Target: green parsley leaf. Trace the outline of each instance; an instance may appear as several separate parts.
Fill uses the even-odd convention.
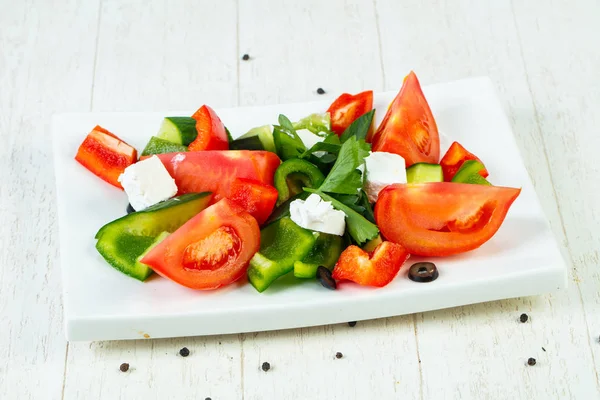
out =
[[[362,174],[357,168],[364,163],[364,158],[368,156],[370,149],[370,145],[361,140],[357,140],[353,135],[341,147],[337,159],[334,165],[319,190],[324,192],[355,195],[362,186],[363,181]]]
[[[344,212],[346,215],[346,229],[354,241],[359,245],[361,245],[377,236],[379,233],[378,227],[348,206],[334,198],[317,190],[308,188],[304,188],[305,192],[314,193],[320,196],[323,200],[331,202],[334,208]]]
[[[374,118],[375,110],[373,109],[355,120],[343,133],[340,138],[342,143],[346,142],[350,137],[355,137],[359,140],[365,140]]]

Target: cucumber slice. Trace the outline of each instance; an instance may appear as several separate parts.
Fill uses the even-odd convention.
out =
[[[273,125],[265,125],[263,126],[253,128],[245,134],[231,142],[230,149],[243,150],[265,150],[267,151],[276,152],[276,149],[273,136]]]
[[[118,270],[138,280],[144,280],[147,276],[143,270],[136,266],[138,259],[155,241],[162,232],[173,232],[190,219],[208,206],[212,196],[210,192],[186,194],[160,203],[138,212],[134,212],[109,223],[103,226],[96,235],[97,242],[96,248],[109,264]]]
[[[149,155],[176,152],[184,152],[188,150],[186,146],[180,145],[167,140],[156,137],[151,137],[151,138],[141,154],[141,156],[145,156]]]
[[[190,117],[165,117],[159,131],[156,136],[159,138],[166,140],[173,143],[187,146],[196,139],[197,135],[196,126],[196,121]]]
[[[450,182],[458,183],[477,184],[487,185],[491,185],[491,183],[481,176],[479,174],[485,167],[480,161],[476,160],[469,160],[465,161]]]
[[[151,268],[145,264],[143,264],[140,260],[163,240],[169,235],[169,232],[161,232],[155,239],[146,249],[141,255],[137,257],[136,261],[133,267],[130,271],[131,273],[130,275],[141,281],[145,281],[153,272]]]
[[[416,163],[406,169],[407,179],[407,183],[416,183],[439,182],[443,182],[443,171],[441,165],[436,164],[420,163]]]
[[[307,129],[316,134],[323,132],[327,133],[331,131],[330,116],[328,112],[324,113],[315,113],[308,116],[294,123],[293,124],[294,129],[298,130],[301,129]]]

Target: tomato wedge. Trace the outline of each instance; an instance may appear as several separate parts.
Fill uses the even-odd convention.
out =
[[[226,150],[229,148],[227,135],[225,127],[213,109],[208,106],[204,105],[194,113],[192,117],[196,120],[197,137],[188,147],[188,151],[219,150]]]
[[[521,189],[457,183],[426,183],[422,184],[396,184],[388,186],[381,191],[375,207],[375,218],[382,233],[386,239],[399,244],[415,255],[430,256],[444,256],[461,253],[478,248],[495,234],[502,224],[511,205],[520,193]]]
[[[136,149],[129,145],[107,130],[97,125],[87,136],[79,148],[75,158],[80,164],[99,177],[112,185],[122,189],[122,185],[118,182],[118,178],[128,166],[136,162],[137,158],[137,153]]]
[[[370,286],[381,287],[385,286],[395,278],[403,264],[409,258],[409,253],[401,246],[391,242],[387,241],[380,244],[369,254],[360,248],[354,245],[349,246],[343,251],[334,268],[332,276],[337,280],[349,280],[361,285]]]
[[[260,248],[260,231],[256,220],[239,206],[226,199],[224,199],[202,211],[161,242],[140,260],[162,276],[189,288],[205,290],[215,289],[232,283],[245,275],[250,259]]]
[[[260,226],[266,221],[272,212],[278,198],[278,192],[275,187],[262,183],[258,180],[242,178],[238,178],[231,184],[231,192],[227,197],[231,200],[245,209],[249,213],[256,219]]]
[[[157,155],[161,160],[176,183],[180,194],[191,193],[197,193],[209,191],[214,194],[213,201],[217,201],[231,193],[231,185],[238,178],[254,179],[264,184],[273,186],[273,178],[275,171],[280,164],[280,160],[275,153],[266,151],[230,150],[228,151],[205,151],[161,154]]]
[[[372,110],[373,106],[373,90],[369,90],[353,95],[344,93],[337,98],[330,106],[327,111],[330,115],[331,125],[331,130],[339,136],[359,117]]]
[[[459,143],[454,141],[440,162],[443,172],[445,182],[450,182],[465,161],[472,160],[476,160],[482,163],[480,159],[468,151]],[[478,173],[484,178],[487,178],[489,174],[487,170],[484,169]]]
[[[402,88],[390,106],[381,124],[371,139],[373,146],[373,151],[389,152],[398,154],[406,160],[406,167],[418,162],[431,163],[438,163],[440,154],[440,141],[436,123],[426,100],[416,75],[412,71],[404,80]]]

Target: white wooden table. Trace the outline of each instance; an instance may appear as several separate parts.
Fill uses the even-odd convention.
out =
[[[582,399],[600,399],[600,275],[599,271],[600,211],[600,3],[596,0],[499,0],[491,1],[469,0],[312,0],[134,1],[102,0],[0,1],[0,399],[216,399]],[[206,102],[215,107],[315,100],[318,86],[331,93],[398,89],[408,70],[415,69],[424,85],[478,75],[490,75],[502,98],[533,181],[571,269],[569,289],[554,295],[508,300],[401,317],[315,328],[239,335],[122,342],[67,343],[63,336],[60,273],[58,266],[56,210],[49,123],[52,113],[64,111],[153,111],[194,108]],[[192,350],[188,359],[176,355],[183,345]],[[132,365],[128,374],[118,371],[122,361]],[[259,366],[267,360],[273,368],[265,374]],[[517,320],[523,312],[531,317],[524,325]],[[535,367],[525,365],[529,356],[538,359]]]

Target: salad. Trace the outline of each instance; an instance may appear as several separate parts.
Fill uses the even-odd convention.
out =
[[[246,276],[250,284],[261,293],[283,275],[292,274],[298,279],[318,279],[326,287],[334,289],[339,281],[351,281],[360,285],[382,287],[394,280],[411,254],[433,259],[478,249],[496,233],[521,189],[492,186],[484,163],[457,141],[441,156],[437,125],[414,72],[409,73],[378,128],[374,126],[373,91],[341,95],[327,109],[294,122],[281,114],[275,124],[256,127],[234,140],[214,110],[205,104],[190,117],[167,117],[138,157],[137,150],[103,127],[96,126],[80,145],[75,159],[95,175],[124,192],[129,202],[126,215],[101,227],[95,237],[97,250],[110,266],[142,282],[155,272],[171,281],[193,289],[208,290],[226,286]],[[408,277],[417,282],[430,282],[440,276],[433,262],[420,262],[409,267]]]

